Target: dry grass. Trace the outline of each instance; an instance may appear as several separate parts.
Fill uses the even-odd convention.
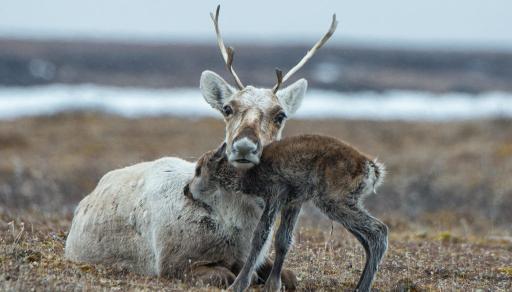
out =
[[[512,120],[476,121],[449,123],[416,123],[325,120],[321,121],[292,121],[287,124],[286,136],[301,133],[322,133],[342,138],[364,151],[374,154],[387,164],[390,174],[379,194],[368,199],[367,206],[391,227],[390,245],[375,286],[379,289],[400,291],[489,289],[506,291],[512,289],[512,240],[510,227],[512,199]],[[172,155],[193,159],[219,143],[223,134],[223,123],[217,119],[189,120],[169,118],[128,119],[97,114],[81,114],[76,113],[49,117],[29,118],[0,123],[0,290],[26,291],[31,290],[189,290],[191,286],[173,280],[139,276],[107,267],[76,264],[63,260],[63,245],[70,224],[72,211],[77,202],[93,188],[101,176],[109,170],[141,161]],[[331,224],[310,208],[306,208],[294,248],[286,264],[298,274],[301,290],[340,290],[353,288],[362,267],[363,251],[351,236],[336,225],[331,233]],[[194,285],[195,290],[209,289]]]
[[[177,289],[182,290],[188,287],[178,282],[173,282],[167,279],[145,277],[99,265],[94,266],[69,262],[63,258],[65,239],[72,218],[39,213],[27,212],[19,216],[12,217],[6,214],[1,214],[0,267],[1,272],[0,281],[0,291],[29,291],[33,290],[44,291],[91,291],[114,290],[122,291],[129,290],[151,290]]]
[[[30,291],[31,289],[51,291],[64,290],[69,291],[82,290],[91,291],[114,290],[120,291],[135,290],[158,290],[175,291],[194,290],[199,291],[212,289],[164,278],[146,277],[98,265],[94,266],[69,262],[63,258],[64,244],[71,217],[37,212],[22,212],[14,214],[5,211],[0,216],[0,291]],[[509,291],[512,287],[512,238],[486,237],[482,238],[432,230],[415,231],[411,229],[394,232],[392,227],[389,249],[379,272],[375,288],[384,291],[444,291],[451,290],[468,291],[472,289],[490,289],[494,291]],[[296,272],[299,279],[299,289],[305,291],[336,291],[353,289],[361,272],[364,252],[356,240],[339,226],[335,225],[331,232],[330,224],[321,223],[323,228],[313,225],[305,218],[301,228],[296,235],[296,243],[287,260],[287,266]]]
[[[301,133],[322,133],[341,138],[363,150],[376,156],[386,164],[389,174],[378,196],[368,201],[368,207],[382,215],[398,215],[436,225],[436,221],[449,222],[453,225],[466,227],[480,231],[489,229],[489,225],[507,227],[512,218],[509,208],[512,204],[512,141],[512,120],[475,121],[447,123],[380,122],[335,120],[293,121],[287,123],[285,135],[295,135]],[[223,123],[219,120],[210,119],[190,120],[171,118],[128,119],[97,114],[83,114],[74,113],[48,117],[30,118],[0,123],[0,205],[25,209],[29,207],[51,211],[71,210],[82,197],[93,189],[100,177],[110,170],[142,161],[156,159],[163,156],[177,156],[192,160],[204,152],[217,146],[224,135]],[[444,212],[442,220],[438,220],[438,212]]]

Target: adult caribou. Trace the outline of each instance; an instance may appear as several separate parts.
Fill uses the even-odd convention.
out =
[[[213,192],[206,203],[196,201],[187,194],[186,185],[194,177],[195,164],[175,157],[168,157],[149,162],[145,162],[109,172],[100,181],[95,189],[81,201],[75,211],[73,222],[66,243],[65,254],[68,259],[75,261],[113,265],[142,274],[196,279],[212,285],[223,286],[230,285],[248,257],[252,235],[262,212],[262,202],[254,197],[221,191]],[[276,69],[277,83],[272,89],[244,86],[233,68],[233,49],[224,45],[218,25],[219,6],[212,16],[218,44],[227,68],[235,80],[236,89],[214,72],[204,71],[201,76],[200,87],[204,99],[214,108],[223,114],[226,127],[227,154],[230,162],[239,169],[247,169],[259,163],[262,147],[280,138],[287,116],[294,113],[299,107],[307,89],[307,80],[301,79],[281,90],[280,85],[305,64],[332,35],[337,25],[335,15],[328,33],[309,50],[302,60],[285,75]],[[265,245],[263,256],[257,261],[259,267],[254,281],[265,280],[273,264],[266,258],[270,244],[270,239]],[[292,271],[284,271],[283,276],[283,286],[290,288],[295,288],[296,279]]]

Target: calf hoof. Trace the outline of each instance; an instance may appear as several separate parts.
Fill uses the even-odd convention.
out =
[[[199,283],[205,286],[210,286],[220,288],[225,288],[232,284],[237,277],[228,269],[224,267],[220,266],[200,266],[195,268],[192,272],[192,277],[194,281]]]
[[[280,291],[281,289],[281,280],[273,278],[269,278],[265,284],[263,291],[268,292],[273,292]]]
[[[292,291],[296,290],[298,282],[296,276],[294,272],[288,269],[283,269],[281,273],[281,279],[282,285],[286,291]]]
[[[248,289],[250,285],[249,281],[248,281],[244,279],[237,279],[228,289],[228,291],[241,292],[242,292]]]

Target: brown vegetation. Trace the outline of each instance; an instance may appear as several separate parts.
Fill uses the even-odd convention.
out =
[[[71,217],[67,215],[32,212],[11,213],[4,210],[0,217],[0,291],[29,291],[33,289],[40,291],[71,291],[80,290],[91,291],[112,290],[119,291],[148,290],[171,291],[209,291],[213,289],[196,284],[192,285],[170,279],[142,276],[100,265],[92,265],[69,262],[63,258],[63,248]],[[378,275],[374,288],[384,291],[437,291],[481,289],[495,291],[510,291],[512,287],[512,242],[511,238],[476,237],[469,235],[455,235],[449,232],[441,233],[398,229],[393,232],[393,226],[388,250]],[[354,288],[363,264],[363,250],[353,237],[339,226],[334,226],[333,231],[329,228],[321,230],[304,222],[296,234],[296,242],[285,264],[297,273],[299,281],[299,290],[310,291],[349,291]]]
[[[490,289],[506,291],[512,289],[512,240],[510,227],[512,199],[512,120],[496,120],[441,123],[351,121],[342,120],[289,121],[284,135],[295,135],[299,133],[323,133],[341,138],[363,151],[377,155],[388,167],[390,174],[378,194],[367,199],[367,206],[390,226],[390,245],[377,278],[376,289],[401,291]],[[109,170],[145,160],[155,159],[165,155],[182,157],[193,160],[205,151],[218,146],[224,131],[222,122],[214,119],[189,120],[170,118],[127,119],[99,114],[71,113],[48,117],[29,118],[0,122],[0,290],[67,290],[80,289],[93,290],[113,288],[119,290],[184,290],[190,287],[172,280],[143,277],[101,266],[93,266],[71,263],[63,259],[63,245],[76,203],[92,189],[103,174]],[[287,261],[287,266],[297,272],[301,290],[339,290],[353,288],[362,267],[363,251],[351,236],[335,224],[332,233],[330,223],[309,206],[304,212],[295,245]]]

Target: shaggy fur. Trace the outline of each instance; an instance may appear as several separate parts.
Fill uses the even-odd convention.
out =
[[[195,164],[176,158],[163,158],[155,161],[142,163],[110,172],[103,177],[94,191],[81,201],[75,212],[74,219],[67,239],[65,252],[68,259],[83,262],[112,264],[141,274],[180,277],[194,272],[195,267],[216,265],[224,267],[231,271],[233,278],[224,285],[230,283],[242,265],[249,251],[249,244],[239,244],[249,242],[262,210],[254,198],[236,196],[230,193],[212,192],[211,197],[216,199],[205,204],[198,202],[184,195],[183,190],[193,176]]]
[[[225,160],[225,144],[215,152],[208,152],[197,163],[196,176],[189,186],[194,198],[203,199],[215,189],[223,189],[229,192],[237,192],[242,197],[248,195],[261,197],[265,202],[265,208],[252,239],[252,249],[244,266],[232,287],[237,291],[244,291],[250,285],[250,278],[262,249],[267,241],[278,212],[282,213],[281,223],[275,239],[276,256],[274,266],[266,284],[266,290],[277,291],[281,288],[280,274],[284,260],[292,241],[292,235],[302,204],[310,200],[330,218],[342,224],[358,239],[365,249],[367,258],[364,270],[357,286],[357,291],[369,291],[379,264],[387,248],[387,226],[369,214],[362,205],[364,197],[374,191],[376,187],[382,183],[385,171],[384,166],[362,154],[350,146],[333,138],[315,135],[304,135],[285,139],[270,144],[264,149],[259,165],[243,173],[233,167]]]
[[[76,210],[66,243],[65,256],[74,261],[120,266],[140,274],[192,278],[221,287],[231,284],[240,270],[250,251],[250,239],[262,213],[262,201],[254,196],[240,196],[228,192],[213,190],[209,195],[210,201],[200,202],[184,194],[184,188],[193,177],[195,164],[178,158],[163,158],[155,161],[142,163],[109,172],[100,181],[95,189],[81,201]],[[276,96],[268,89],[260,89],[249,86],[242,91],[236,91],[218,75],[210,71],[204,71],[201,77],[201,90],[206,101],[219,110],[228,103],[238,104],[232,117],[226,117],[226,137],[250,136],[263,146],[279,138],[285,123],[276,124],[273,119],[276,107],[291,114],[299,107],[306,89],[306,80],[300,80],[284,89]],[[259,268],[255,279],[261,283],[268,275],[273,264],[266,258],[269,240],[257,261]],[[283,276],[283,280],[291,287],[295,287],[296,277],[288,270]],[[255,154],[258,160],[262,152]],[[253,112],[263,113],[256,117]]]

